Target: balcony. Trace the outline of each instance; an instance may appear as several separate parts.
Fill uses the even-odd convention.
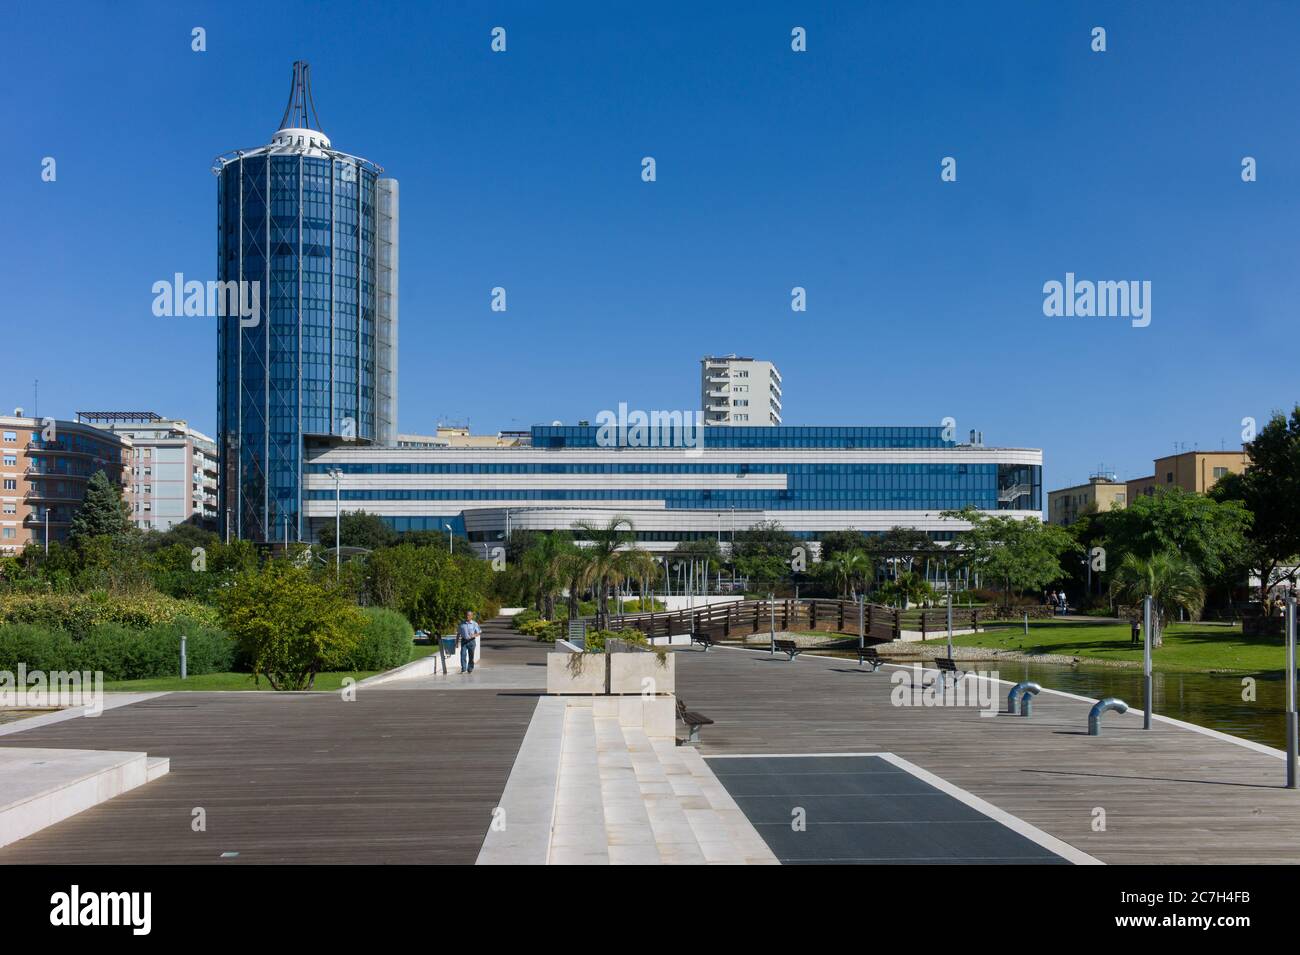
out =
[[[69,491],[50,491],[44,492],[33,489],[28,491],[23,495],[24,502],[56,502],[80,504],[84,499],[84,493],[77,493]]]

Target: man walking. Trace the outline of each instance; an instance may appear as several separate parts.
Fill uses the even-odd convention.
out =
[[[473,610],[466,610],[465,619],[459,624],[457,633],[460,644],[460,653],[461,669],[463,673],[468,673],[473,671],[478,638],[481,633],[481,628],[474,618]]]

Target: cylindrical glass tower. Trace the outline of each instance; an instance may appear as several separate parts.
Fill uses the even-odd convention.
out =
[[[218,279],[239,283],[246,299],[260,302],[258,318],[221,318],[218,348],[221,515],[230,536],[262,542],[301,540],[305,526],[302,515],[303,451],[308,444],[352,441],[391,445],[396,435],[397,187],[375,163],[336,151],[319,127],[311,97],[308,64],[296,62],[289,105],[270,145],[220,156],[213,167],[218,179]]]

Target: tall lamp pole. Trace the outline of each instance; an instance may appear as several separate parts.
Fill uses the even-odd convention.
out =
[[[1297,789],[1297,746],[1298,742],[1296,653],[1297,639],[1297,606],[1295,597],[1292,595],[1287,598],[1286,611],[1286,701],[1287,789]]]
[[[342,471],[338,468],[332,468],[328,473],[334,480],[336,488],[336,534],[335,538],[336,564],[336,581],[340,579],[341,569],[341,481]]]
[[[444,527],[448,530],[449,538],[449,555],[453,553],[453,530],[450,524],[444,522]]]

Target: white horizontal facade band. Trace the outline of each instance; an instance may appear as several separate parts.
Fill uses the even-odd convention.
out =
[[[492,448],[484,449],[450,448],[425,449],[375,448],[359,446],[332,449],[308,454],[307,465],[429,464],[600,464],[623,463],[667,464],[676,463],[743,464],[997,464],[1042,465],[1042,450],[978,448],[854,449],[802,448],[710,448],[706,442],[702,449],[581,448],[567,449],[527,448]]]
[[[663,507],[661,502],[635,502],[635,506],[620,507],[607,501],[566,502],[564,507],[536,507],[525,502],[450,501],[343,501],[342,511],[362,510],[385,517],[416,517],[464,514],[467,530],[489,530],[503,528],[508,509],[511,529],[568,529],[575,521],[588,520],[603,524],[615,515],[628,517],[638,531],[676,530],[730,532],[731,509],[672,509]],[[740,530],[760,521],[776,521],[788,530],[817,531],[848,529],[881,533],[899,525],[929,531],[961,531],[969,528],[968,522],[941,518],[939,511],[885,510],[735,510],[735,527]],[[307,518],[334,518],[335,500],[313,500],[304,502]],[[986,514],[1023,519],[1030,517],[1041,518],[1040,512],[1024,510],[985,510]]]
[[[344,473],[339,482],[340,490],[425,489],[443,489],[596,490],[656,489],[673,490],[689,489],[726,490],[746,489],[763,490],[785,490],[789,485],[785,474],[533,474],[361,474]],[[305,485],[308,490],[335,490],[334,479],[328,475],[308,474]]]

